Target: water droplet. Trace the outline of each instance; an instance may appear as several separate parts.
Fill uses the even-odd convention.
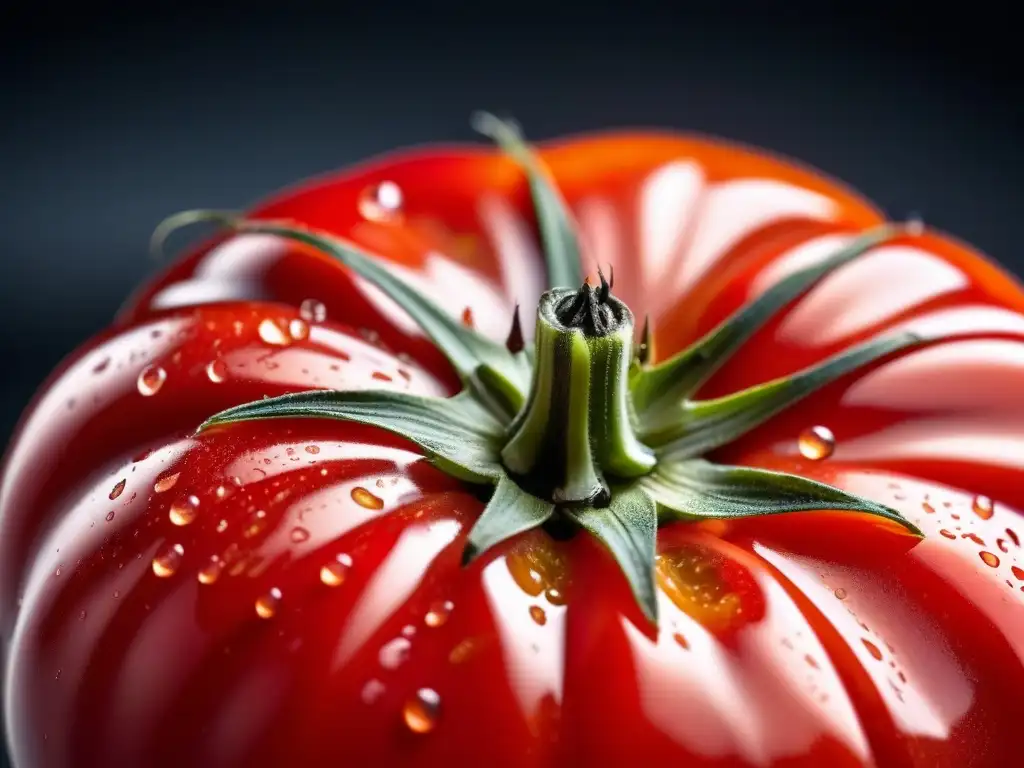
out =
[[[411,651],[411,644],[407,638],[399,637],[390,641],[381,647],[378,656],[379,663],[386,669],[395,669],[407,660]]]
[[[358,208],[361,215],[368,220],[383,222],[395,220],[400,214],[403,203],[403,194],[401,188],[392,181],[382,181],[363,190],[358,201]]]
[[[385,691],[385,687],[383,683],[376,679],[370,679],[364,686],[361,693],[361,699],[366,704],[371,704],[378,700]]]
[[[862,638],[862,643],[871,655],[877,660],[882,660],[883,656],[882,652],[876,645],[866,638]]]
[[[931,504],[927,502],[923,502],[922,507],[925,512],[931,514],[935,513],[935,508]]]
[[[989,551],[979,551],[979,556],[984,563],[990,567],[998,567],[1000,563],[999,557]]]
[[[415,733],[422,734],[429,733],[436,727],[440,714],[441,699],[437,692],[429,688],[421,688],[405,704],[403,710],[403,718],[408,728]]]
[[[107,357],[95,365],[93,369],[93,373],[96,374],[102,373],[109,365],[111,361],[111,357]]]
[[[371,376],[372,379],[380,381],[389,382],[393,380],[391,376],[382,372],[378,371],[374,371]]]
[[[306,339],[309,335],[309,326],[303,319],[295,318],[290,321],[288,325],[289,333],[293,340],[300,341]]]
[[[260,618],[269,619],[275,615],[282,599],[282,592],[275,587],[259,597],[255,602],[255,609],[256,613]]]
[[[258,329],[258,333],[261,339],[267,344],[279,346],[284,346],[289,343],[289,339],[276,322],[268,317],[260,322]]]
[[[1006,531],[1007,536],[1009,537],[1016,547],[1020,548],[1020,540],[1017,534],[1011,529],[1007,528]]]
[[[333,587],[341,585],[344,581],[352,565],[352,560],[350,556],[346,554],[339,554],[336,558],[322,567],[320,571],[320,579],[325,585]]]
[[[164,550],[152,560],[152,569],[155,575],[162,578],[170,577],[175,573],[180,565],[184,552],[182,545],[176,544]]]
[[[412,625],[407,625],[402,628],[401,634],[407,638],[411,638],[415,635],[416,631],[416,627]]]
[[[841,600],[845,600],[848,596],[848,592],[843,588],[838,588],[834,590],[834,595],[837,599]]]
[[[228,523],[226,519],[221,519],[218,523],[216,527],[216,532],[221,533],[228,528]]]
[[[215,583],[225,567],[225,562],[215,555],[210,558],[208,563],[198,572],[197,576],[198,580],[201,584],[208,585]]]
[[[356,487],[351,492],[351,498],[358,504],[364,508],[378,510],[383,508],[384,504],[383,500],[376,496],[366,489],[362,487]]]
[[[152,396],[158,393],[166,381],[167,375],[166,371],[162,367],[156,366],[150,366],[143,370],[139,375],[137,381],[137,387],[139,392],[144,396]]]
[[[474,328],[475,324],[473,313],[471,308],[467,306],[463,311],[461,317],[462,322],[465,326],[470,328]]]
[[[943,536],[949,539],[955,539],[956,535],[952,532],[946,529],[940,529],[939,533]]]
[[[109,511],[105,517],[106,521],[109,522],[113,520],[115,516],[115,511],[111,510],[112,511]]]
[[[565,605],[565,598],[561,591],[554,587],[550,587],[545,592],[545,596],[549,603],[553,605]]]
[[[994,513],[994,505],[991,499],[985,496],[980,495],[975,497],[972,503],[972,509],[980,518],[986,520],[991,518]]]
[[[210,362],[206,367],[206,374],[210,381],[214,383],[221,383],[226,380],[228,373],[227,365],[223,360],[217,359]]]
[[[163,493],[173,488],[178,480],[180,473],[175,473],[158,479],[154,485],[154,491],[157,493]]]
[[[538,625],[542,625],[546,624],[546,614],[542,607],[533,604],[529,609],[530,616]]]
[[[322,323],[326,320],[327,312],[325,305],[321,302],[315,299],[304,299],[300,305],[300,315],[307,323],[314,324]]]
[[[117,499],[121,495],[125,488],[126,484],[126,479],[123,479],[116,483],[113,488],[110,492],[108,498],[111,500]]]
[[[320,450],[319,446],[314,445],[306,446],[304,450],[309,454],[314,455],[319,454]]]
[[[301,543],[306,541],[310,538],[310,534],[308,530],[302,527],[297,526],[292,529],[290,534],[290,538],[293,543]]]
[[[798,437],[798,447],[801,455],[810,460],[822,460],[829,457],[833,453],[835,445],[835,437],[831,430],[824,426],[819,425],[805,429]]]
[[[1019,580],[1024,581],[1024,569],[1023,569],[1016,565],[1012,565],[1011,568],[1011,572],[1015,578]]]
[[[171,505],[169,512],[169,518],[174,525],[181,526],[188,525],[194,521],[197,516],[200,501],[194,494],[177,500]]]
[[[677,632],[673,634],[673,638],[678,645],[685,650],[689,650],[689,644],[685,637],[680,633]]]
[[[429,609],[424,618],[425,624],[429,627],[435,628],[444,625],[454,607],[453,601],[439,601],[432,604]]]

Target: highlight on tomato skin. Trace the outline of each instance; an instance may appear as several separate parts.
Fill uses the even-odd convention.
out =
[[[918,222],[893,228],[869,201],[809,168],[747,148],[681,135],[628,132],[575,137],[528,148],[504,124],[480,123],[499,144],[400,153],[281,192],[168,263],[130,298],[108,330],[86,342],[55,371],[28,408],[6,454],[0,486],[0,632],[3,636],[6,729],[14,766],[40,766],[516,765],[1005,766],[1019,763],[1018,727],[1024,716],[1024,443],[1024,289],[983,254]],[[596,380],[638,406],[635,424],[568,406],[593,402]],[[603,497],[564,501],[581,477],[602,485]],[[685,367],[687,349],[712,349],[714,366]],[[551,317],[537,309],[552,288],[568,290]],[[550,285],[556,271],[590,277],[586,285]],[[583,471],[565,458],[584,444],[593,448]],[[698,347],[723,328],[739,342]],[[634,360],[647,318],[649,359]],[[788,279],[801,287],[783,302],[774,291]],[[758,322],[735,320],[748,307],[761,307]],[[507,344],[515,316],[525,344]],[[573,342],[575,368],[557,356]],[[578,385],[583,401],[556,394]]]

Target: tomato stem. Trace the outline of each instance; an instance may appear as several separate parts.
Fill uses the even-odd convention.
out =
[[[633,316],[626,305],[610,294],[610,286],[603,281],[597,289],[585,283],[579,290],[557,288],[544,293],[538,307],[534,373],[527,401],[511,425],[502,457],[505,466],[529,492],[557,503],[587,503],[599,506],[608,502],[610,481],[640,477],[655,467],[654,454],[636,438],[628,388],[633,342]]]

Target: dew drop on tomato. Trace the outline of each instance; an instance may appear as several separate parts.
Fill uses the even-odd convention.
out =
[[[310,445],[305,447],[305,452],[311,455],[319,454],[320,450],[318,446],[314,445]]]
[[[409,729],[414,733],[423,734],[431,732],[436,726],[440,717],[441,699],[437,692],[429,688],[420,688],[405,704],[403,710],[403,719]]]
[[[105,521],[109,522],[113,520],[115,516],[115,511],[111,510],[112,511],[109,511],[105,517]]]
[[[1018,566],[1014,565],[1011,568],[1011,572],[1015,578],[1019,580],[1024,581],[1024,570]]]
[[[118,498],[124,490],[126,485],[126,479],[121,479],[123,480],[118,481],[110,492],[108,498],[111,500]]]
[[[226,380],[228,373],[227,367],[223,360],[218,359],[210,362],[206,367],[206,373],[209,380],[214,383],[221,383]]]
[[[295,318],[290,321],[288,326],[289,334],[293,340],[300,341],[306,339],[309,335],[309,326],[303,319]]]
[[[398,637],[384,644],[381,648],[378,655],[378,660],[382,667],[392,670],[397,668],[407,661],[411,651],[411,644],[409,640],[404,637]]]
[[[274,617],[278,609],[282,599],[282,592],[276,586],[255,600],[255,610],[258,617],[265,619],[269,619]]]
[[[166,371],[160,366],[151,366],[144,369],[139,375],[137,381],[137,387],[139,392],[144,396],[152,396],[158,393],[166,381],[167,375]]]
[[[384,505],[383,500],[362,487],[356,487],[351,492],[351,497],[356,503],[365,508],[377,510],[382,509]]]
[[[174,525],[181,526],[189,525],[196,519],[200,502],[196,496],[192,495],[176,500],[171,506],[169,510],[169,519]]]
[[[848,596],[847,591],[843,588],[837,588],[834,592],[835,597],[840,600],[845,600]]]
[[[302,319],[308,323],[313,324],[323,323],[326,319],[327,315],[327,311],[325,305],[321,302],[315,299],[304,299],[300,305],[300,315]]]
[[[289,339],[276,322],[268,317],[260,322],[258,329],[258,336],[267,344],[278,346],[284,346],[289,343]]]
[[[972,503],[972,508],[976,515],[982,519],[986,520],[991,518],[994,513],[994,505],[992,500],[985,496],[980,495],[975,497]]]
[[[370,679],[363,687],[361,693],[361,699],[366,704],[372,704],[382,696],[385,691],[385,686],[380,680],[374,679]]]
[[[673,634],[673,638],[678,645],[685,650],[689,650],[689,644],[685,637],[680,633],[677,632]]]
[[[335,559],[321,567],[320,572],[320,579],[323,584],[332,587],[340,586],[345,580],[352,565],[352,560],[350,556],[346,554],[339,554]]]
[[[429,627],[435,628],[444,625],[447,621],[450,614],[454,607],[453,601],[446,601],[434,602],[430,607],[424,618],[424,623]]]
[[[306,541],[310,538],[310,534],[308,530],[300,526],[295,526],[290,533],[290,540],[294,543],[301,543]]]
[[[529,609],[530,616],[538,625],[542,625],[546,624],[547,617],[543,608],[533,604]]]
[[[359,198],[358,205],[359,213],[367,220],[379,222],[386,222],[393,221],[400,216],[403,203],[403,194],[401,188],[395,183],[391,181],[384,181],[364,188]]]
[[[955,539],[956,535],[952,532],[946,529],[940,529],[939,533],[943,536],[949,539]]]
[[[549,603],[553,605],[565,605],[565,600],[564,596],[560,590],[554,587],[549,587],[545,592],[545,596]]]
[[[984,563],[990,567],[997,568],[1000,563],[1000,559],[993,553],[986,551],[979,552],[979,556]]]
[[[862,638],[862,643],[871,655],[871,656],[877,660],[882,660],[883,655],[880,649],[872,642],[866,638]]]
[[[158,479],[154,485],[154,491],[159,494],[172,489],[175,485],[179,477],[180,473],[174,473]]]
[[[822,460],[829,457],[833,453],[835,445],[835,437],[831,430],[825,426],[817,425],[804,430],[798,437],[798,447],[802,456],[810,460]]]
[[[225,566],[224,562],[219,556],[214,555],[204,567],[199,570],[197,577],[199,583],[206,585],[214,584],[217,581]]]
[[[154,574],[159,577],[166,578],[174,575],[180,566],[184,553],[184,549],[181,544],[175,544],[164,550],[154,558],[151,565]]]

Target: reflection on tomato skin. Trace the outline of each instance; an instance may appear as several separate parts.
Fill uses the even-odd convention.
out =
[[[612,559],[593,540],[526,533],[462,568],[461,546],[482,505],[475,492],[430,467],[408,443],[372,429],[308,419],[237,425],[194,436],[195,425],[228,405],[309,388],[381,388],[443,396],[459,386],[446,362],[396,305],[322,255],[263,236],[217,236],[174,263],[127,302],[114,326],[70,357],[33,402],[8,453],[0,491],[0,619],[7,651],[7,728],[16,765],[99,766],[417,764],[594,764],[988,766],[1016,764],[1015,728],[1024,715],[1024,571],[1019,474],[1024,295],[1016,284],[967,247],[927,230],[903,235],[837,271],[783,311],[705,385],[701,396],[715,396],[792,372],[878,333],[909,330],[929,335],[929,342],[829,386],[714,456],[719,460],[797,472],[893,505],[925,531],[923,543],[859,515],[816,514],[664,526],[658,540],[659,626],[646,625]],[[545,146],[543,155],[579,222],[588,264],[614,265],[616,293],[654,324],[658,357],[678,351],[785,274],[824,256],[882,218],[870,204],[806,169],[729,146],[665,135],[626,134],[581,138]],[[489,150],[452,148],[389,158],[283,193],[254,212],[327,229],[385,257],[402,276],[495,339],[505,338],[517,302],[528,333],[544,277],[523,177],[512,162]],[[818,459],[801,454],[799,435],[820,425],[835,441]],[[400,189],[400,208],[366,207],[380,191],[384,181]]]

